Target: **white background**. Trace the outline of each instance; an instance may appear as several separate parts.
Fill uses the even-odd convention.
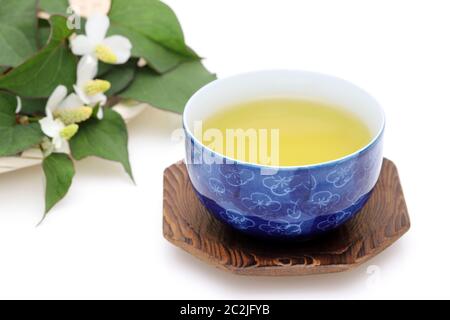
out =
[[[169,0],[170,4],[179,16],[189,44],[207,58],[206,65],[221,77],[252,70],[279,68],[303,69],[331,74],[350,80],[375,96],[386,110],[387,120],[385,155],[397,163],[412,221],[412,228],[402,239],[365,265],[347,273],[295,278],[259,278],[234,276],[206,265],[166,242],[162,235],[162,177],[164,168],[183,157],[183,146],[171,141],[171,133],[182,124],[180,116],[152,109],[130,125],[130,150],[137,186],[133,185],[118,165],[93,158],[77,163],[77,175],[69,196],[55,208],[42,226],[36,227],[43,211],[43,177],[39,167],[0,176],[0,298],[210,298],[236,299],[383,298],[450,298],[449,254],[450,226],[449,192],[450,60],[450,7],[448,1],[379,0],[375,1],[226,0]],[[370,277],[367,268],[373,264],[378,271],[375,277]]]

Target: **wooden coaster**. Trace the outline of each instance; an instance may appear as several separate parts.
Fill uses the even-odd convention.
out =
[[[222,269],[241,275],[258,275],[271,276],[319,274],[345,271],[360,265],[378,254],[397,240],[410,229],[410,221],[397,170],[393,162],[385,158],[379,180],[369,201],[357,216],[341,227],[313,240],[301,242],[276,242],[249,237],[233,230],[214,218],[201,204],[194,193],[184,163],[177,163],[166,169],[164,176],[164,215],[163,228],[165,238],[170,242],[206,262]]]

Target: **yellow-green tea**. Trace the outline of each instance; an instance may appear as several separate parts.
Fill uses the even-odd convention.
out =
[[[203,122],[202,135],[203,143],[218,152],[234,159],[266,165],[270,164],[284,166],[310,165],[337,159],[355,152],[370,142],[371,134],[367,126],[355,115],[336,106],[313,101],[282,98],[273,98],[246,102],[231,106],[214,114]],[[225,139],[223,148],[218,140],[221,135]],[[244,133],[245,145],[238,141]]]

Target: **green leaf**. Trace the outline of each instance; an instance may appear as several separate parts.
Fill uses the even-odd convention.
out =
[[[51,27],[48,21],[47,20],[39,19],[38,27],[38,31],[37,35],[38,39],[38,45],[39,49],[41,49],[46,46],[50,38],[51,34]]]
[[[39,5],[40,9],[50,14],[59,14],[63,15],[67,14],[67,10],[69,6],[69,4],[68,0],[40,0]]]
[[[18,28],[30,39],[34,38],[35,35],[36,19],[37,21],[36,14],[37,11],[36,6],[37,1],[33,0],[0,0],[0,20],[3,24],[8,25],[14,26]]]
[[[125,91],[120,94],[121,97],[148,103],[156,107],[179,113],[182,113],[187,102],[192,95],[199,89],[208,83],[216,79],[216,76],[207,71],[199,61],[183,63],[175,69],[163,75],[159,75],[145,70],[139,70],[134,81]]]
[[[106,93],[108,97],[114,96],[115,95],[122,91],[134,80],[135,74],[136,65],[136,61],[132,60],[126,64],[114,67],[112,70],[101,76],[101,79],[109,81],[111,84],[111,88]]]
[[[0,75],[7,71],[10,67],[8,67],[0,66]]]
[[[133,43],[132,56],[138,58],[144,58],[151,68],[160,73],[164,73],[174,68],[184,61],[192,60],[192,57],[187,57],[164,47],[141,33],[119,26],[112,25],[108,33],[110,35],[121,35],[126,37]]]
[[[177,18],[173,11],[165,4],[158,0],[113,0],[110,15],[111,20],[114,25],[121,26],[138,32],[150,38],[156,42],[174,51],[190,56],[192,53],[186,46],[183,33],[181,27]]]
[[[128,146],[128,135],[126,126],[124,121],[120,115],[111,109],[104,109],[104,118],[100,120],[93,118],[81,124],[79,131],[70,141],[71,151],[73,156],[76,160],[80,160],[90,156],[96,156],[107,160],[116,161],[122,164],[126,172],[133,178],[131,166],[129,161]]]
[[[46,206],[45,213],[47,214],[59,201],[65,197],[69,190],[72,183],[75,172],[74,166],[72,161],[67,154],[54,153],[44,159],[43,164],[43,168],[46,178]]]
[[[8,94],[0,93],[0,157],[9,156],[13,156],[38,144],[41,142],[44,136],[40,128],[39,124],[36,123],[28,125],[20,125],[16,123],[16,114],[15,114],[17,103],[16,98]]]
[[[41,114],[39,115],[44,115],[45,113],[45,108],[47,101],[47,99],[35,99],[23,98],[22,101],[22,107],[21,114],[32,115]]]
[[[33,57],[4,76],[0,78],[0,88],[8,90],[23,97],[48,97],[58,85],[64,85],[70,88],[76,80],[76,67],[77,61],[75,57],[68,48],[66,39],[74,32],[68,29],[66,23],[66,19],[61,16],[52,16],[50,21],[52,28],[52,34],[48,45]]]
[[[37,22],[36,13],[36,0],[0,0],[0,65],[7,66],[15,66],[20,64],[36,50],[36,26]],[[15,52],[16,56],[13,55]]]
[[[138,57],[142,57],[158,72],[163,73],[173,68],[182,62],[191,59],[198,59],[198,57],[185,43],[184,36],[181,27],[177,18],[173,11],[165,4],[157,0],[114,0],[110,11],[111,27],[109,34],[117,34],[125,36],[130,39],[133,45],[133,56]]]
[[[20,64],[33,54],[35,50],[28,40],[23,32],[19,29],[15,27],[7,25],[0,24],[0,64],[6,66],[10,66],[14,67]]]
[[[98,69],[97,78],[100,78],[112,70],[116,67],[116,65],[108,64],[104,63],[100,61],[99,61],[98,65]]]

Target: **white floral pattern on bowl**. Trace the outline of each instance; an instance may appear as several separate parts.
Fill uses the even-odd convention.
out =
[[[201,163],[201,157],[212,158],[211,152],[191,139],[186,139],[186,147],[192,156],[187,165],[192,183],[199,198],[212,214],[235,229],[254,235],[275,238],[308,237],[337,228],[356,214],[368,199],[371,191],[375,185],[381,168],[382,158],[382,141],[381,137],[369,147],[353,157],[336,163],[303,168],[282,168],[273,176],[262,175],[259,167],[238,162],[227,163],[224,157],[222,163],[217,161],[217,154],[213,164]],[[199,161],[194,165],[194,160]]]

